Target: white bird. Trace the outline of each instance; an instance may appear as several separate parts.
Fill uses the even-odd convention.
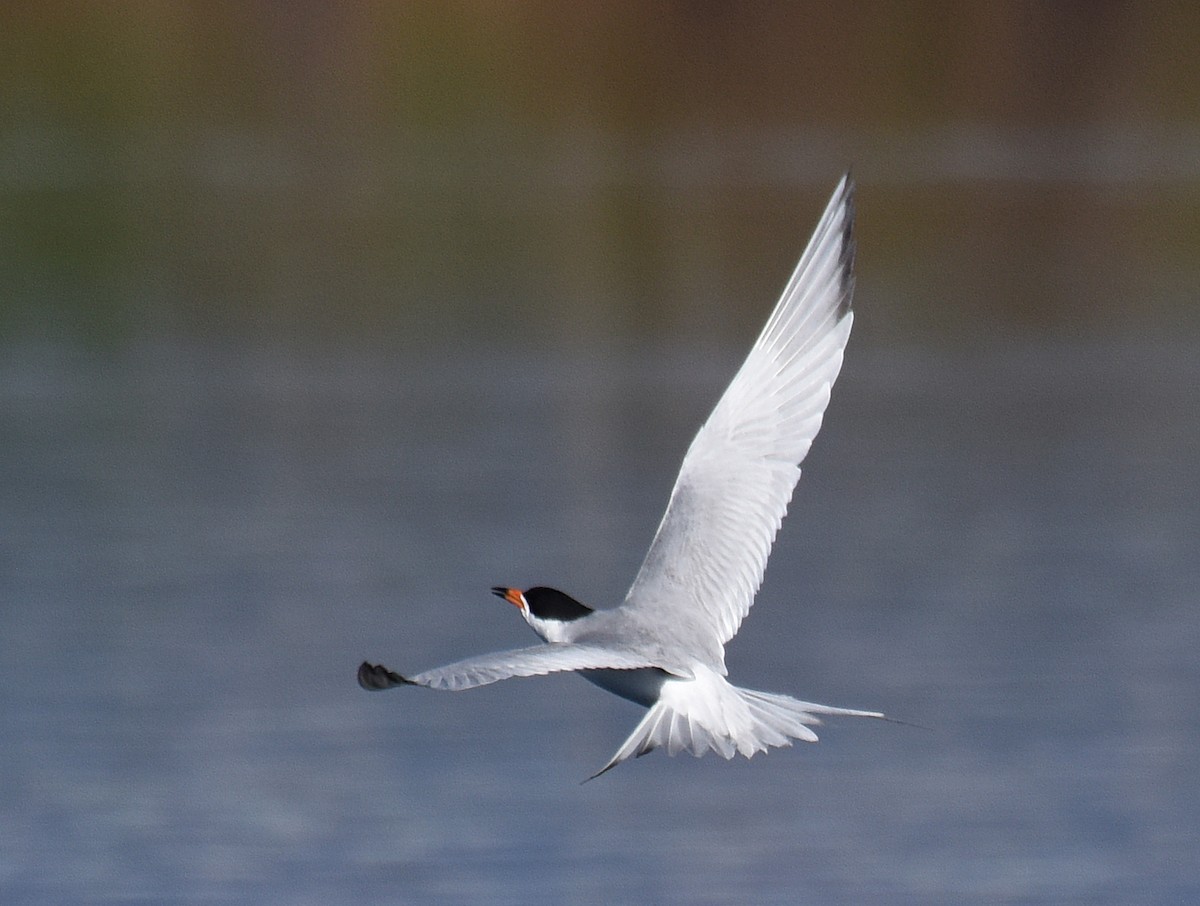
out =
[[[573,671],[608,691],[646,707],[648,711],[614,755],[590,780],[632,757],[664,747],[671,756],[687,748],[697,757],[711,750],[728,759],[791,744],[791,740],[818,741],[812,729],[826,715],[885,718],[878,712],[833,707],[734,686],[727,681],[723,650],[750,609],[764,574],[769,552],[801,472],[799,467],[820,427],[851,329],[854,251],[853,184],[848,175],[842,179],[759,338],[686,453],[663,519],[624,602],[616,608],[595,610],[552,588],[493,588],[494,592],[515,606],[544,644],[471,658],[406,677],[364,661],[357,679],[369,691],[404,685],[459,691],[514,677]]]

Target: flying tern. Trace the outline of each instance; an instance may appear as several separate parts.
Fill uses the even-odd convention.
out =
[[[808,245],[754,346],[688,449],[657,532],[624,601],[613,609],[593,609],[557,589],[496,587],[492,591],[517,608],[543,644],[475,657],[407,676],[364,661],[357,680],[368,691],[411,685],[458,692],[513,677],[572,671],[604,689],[648,709],[631,734],[593,779],[628,759],[662,747],[672,756],[685,749],[698,757],[711,750],[727,759],[818,738],[812,729],[824,716],[885,717],[881,712],[834,707],[734,686],[728,680],[723,650],[750,609],[762,579],[772,544],[801,473],[800,465],[819,429],[851,330],[854,251],[853,183],[847,174],[833,194]]]

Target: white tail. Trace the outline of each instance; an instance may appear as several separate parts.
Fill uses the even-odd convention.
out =
[[[802,701],[783,695],[733,687],[724,677],[707,668],[697,668],[694,680],[672,679],[663,685],[659,698],[606,765],[588,780],[594,779],[624,761],[663,747],[671,757],[686,749],[698,757],[711,750],[729,760],[738,752],[748,758],[773,746],[790,746],[793,738],[815,743],[819,738],[810,727],[821,724],[821,715],[885,718],[882,713],[833,707]]]

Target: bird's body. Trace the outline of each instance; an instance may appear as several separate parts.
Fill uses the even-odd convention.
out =
[[[456,691],[514,677],[574,670],[599,687],[648,708],[646,715],[598,776],[623,761],[662,746],[672,755],[686,748],[698,757],[711,749],[727,758],[817,737],[811,728],[825,715],[884,717],[881,713],[831,707],[732,686],[725,678],[724,647],[750,608],[764,572],[769,552],[800,473],[799,466],[820,426],[852,324],[853,244],[852,184],[845,177],[832,198],[806,250],[754,347],[688,450],[660,526],[625,601],[616,608],[595,610],[552,588],[492,589],[519,610],[545,644],[468,659],[407,678],[366,662],[359,668],[359,683],[370,690],[409,684]]]

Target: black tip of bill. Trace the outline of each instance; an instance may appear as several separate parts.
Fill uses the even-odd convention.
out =
[[[381,665],[373,665],[365,661],[358,668],[357,676],[358,684],[364,689],[370,691],[380,691],[402,685],[416,685],[411,681]]]

